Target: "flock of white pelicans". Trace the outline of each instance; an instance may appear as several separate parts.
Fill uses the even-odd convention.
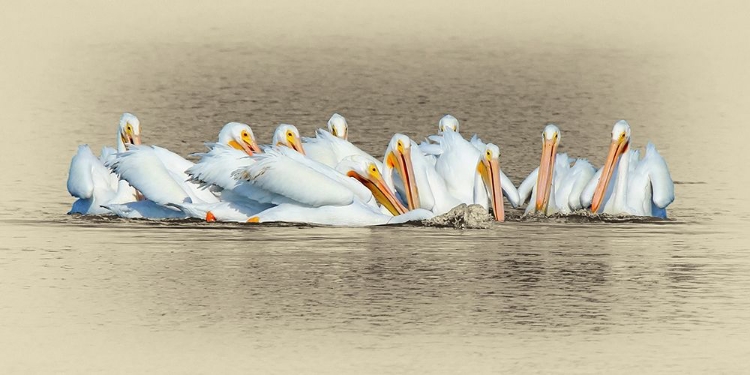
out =
[[[496,221],[505,221],[504,196],[512,207],[520,207],[529,199],[525,213],[539,215],[566,214],[581,210],[604,214],[666,217],[666,207],[674,200],[674,186],[666,163],[650,142],[642,159],[639,150],[630,149],[630,128],[626,121],[618,121],[613,127],[606,163],[597,171],[586,159],[574,159],[556,152],[561,139],[560,128],[550,124],[542,132],[542,151],[540,164],[517,188],[500,168],[500,150],[495,144],[483,142],[475,135],[468,141],[459,133],[459,121],[449,114],[439,120],[437,132],[418,144],[403,134],[393,134],[381,162],[348,141],[348,126],[344,116],[333,114],[326,129],[318,129],[314,138],[301,138],[296,126],[286,124],[277,127],[271,145],[259,146],[249,125],[235,122],[226,124],[219,133],[217,143],[207,144],[209,149],[196,164],[162,147],[142,145],[140,120],[126,112],[119,121],[116,149],[105,147],[98,159],[87,145],[81,145],[71,162],[67,184],[69,193],[77,198],[70,213],[152,219],[193,218],[209,221],[245,222],[282,222],[353,226],[390,224],[429,219],[462,204],[478,204],[491,211]]]

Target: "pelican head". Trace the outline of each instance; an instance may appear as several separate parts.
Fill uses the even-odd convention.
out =
[[[557,150],[561,137],[559,128],[553,124],[548,124],[544,129],[542,136],[543,143],[542,152],[537,180],[536,199],[535,205],[536,211],[545,211],[548,204],[553,180],[555,160],[557,154]]]
[[[412,164],[411,151],[411,140],[408,136],[396,133],[392,138],[386,151],[384,158],[384,165],[391,170],[396,169],[400,177],[403,182],[405,191],[407,196],[407,202],[409,210],[417,209],[420,202]]]
[[[455,132],[459,132],[459,122],[454,116],[450,115],[445,115],[439,120],[438,127],[438,134],[442,134],[445,131],[449,129]]]
[[[130,113],[124,113],[121,117],[118,131],[120,139],[124,146],[127,147],[127,145],[141,145],[141,140],[140,136],[141,132],[139,119],[134,115]]]
[[[329,120],[327,124],[329,132],[336,136],[345,140],[348,140],[348,125],[346,119],[338,113],[334,113]]]
[[[491,201],[494,216],[497,221],[504,221],[504,209],[501,186],[499,176],[500,171],[499,162],[500,151],[498,146],[488,142],[485,147],[484,153],[477,165],[477,169],[484,183]]]
[[[629,148],[630,136],[630,126],[625,120],[621,120],[614,124],[612,132],[610,145],[607,157],[602,170],[601,176],[597,184],[592,201],[591,208],[592,212],[597,212],[602,203],[615,167],[621,155],[625,153]]]
[[[243,151],[251,156],[255,153],[261,152],[257,144],[252,130],[249,125],[237,122],[230,122],[225,125],[219,133],[218,142]]]
[[[294,125],[286,124],[282,124],[277,127],[274,133],[272,144],[276,146],[282,145],[291,148],[300,153],[304,155],[305,153],[300,138],[300,134],[298,130]]]
[[[339,163],[336,169],[342,173],[357,180],[370,190],[376,200],[394,216],[406,213],[408,211],[398,199],[387,185],[378,167],[375,163],[368,159],[358,155],[353,155],[345,158]]]

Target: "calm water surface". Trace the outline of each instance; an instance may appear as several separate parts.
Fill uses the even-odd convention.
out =
[[[45,89],[24,91],[23,105],[5,114],[4,130],[14,135],[31,128],[33,142],[4,142],[0,256],[0,368],[5,373],[574,373],[750,373],[750,256],[748,203],[741,199],[746,176],[731,174],[740,151],[739,117],[726,109],[743,100],[700,73],[704,60],[687,53],[584,47],[578,44],[459,43],[429,47],[418,44],[369,44],[343,38],[319,44],[289,43],[280,48],[248,40],[208,43],[193,41],[166,42],[80,43],[51,57],[41,77]],[[352,141],[379,157],[394,131],[419,139],[435,131],[437,120],[447,111],[459,117],[464,135],[475,133],[501,146],[501,166],[517,184],[539,163],[539,135],[546,122],[562,127],[562,151],[602,164],[612,124],[621,117],[630,120],[634,147],[653,140],[669,164],[677,186],[669,221],[607,223],[576,220],[511,221],[487,230],[438,229],[415,226],[352,228],[229,225],[192,222],[166,223],[66,216],[73,199],[65,191],[68,164],[79,142],[97,148],[114,143],[115,125],[122,111],[133,111],[141,119],[144,141],[184,154],[201,151],[227,121],[251,123],[259,140],[267,143],[278,122],[294,123],[308,136],[336,110],[348,118]]]

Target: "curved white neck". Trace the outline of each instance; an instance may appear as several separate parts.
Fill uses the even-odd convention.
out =
[[[118,129],[117,136],[117,152],[120,153],[127,151],[127,149],[125,145],[122,140],[122,136]]]
[[[613,190],[613,203],[612,210],[614,214],[626,213],[627,184],[630,159],[630,152],[629,150],[621,154],[618,162],[617,171],[617,177],[615,182],[615,186]]]

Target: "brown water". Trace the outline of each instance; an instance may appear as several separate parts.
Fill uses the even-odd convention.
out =
[[[2,198],[0,205],[0,373],[750,373],[750,252],[745,129],[748,77],[742,63],[749,56],[738,6],[724,7],[580,4],[553,9],[537,4],[496,5],[480,2],[465,8],[450,3],[374,4],[226,4],[223,9],[195,0],[191,7],[134,2],[103,5],[86,1],[68,5],[14,5],[0,19],[6,39],[0,66]],[[547,121],[562,128],[562,151],[602,164],[612,124],[621,117],[631,122],[635,147],[653,140],[668,162],[677,185],[669,221],[616,223],[577,221],[508,222],[488,230],[455,230],[418,227],[346,228],[165,223],[65,216],[72,202],[65,189],[68,164],[78,144],[112,145],[119,114],[130,110],[141,118],[145,141],[184,154],[200,151],[227,121],[249,122],[260,140],[267,143],[276,124],[288,121],[310,136],[335,110],[348,117],[352,141],[379,157],[394,131],[419,139],[434,132],[438,118],[448,111],[460,119],[463,134],[477,133],[501,146],[503,170],[517,183],[539,162],[539,134]]]

